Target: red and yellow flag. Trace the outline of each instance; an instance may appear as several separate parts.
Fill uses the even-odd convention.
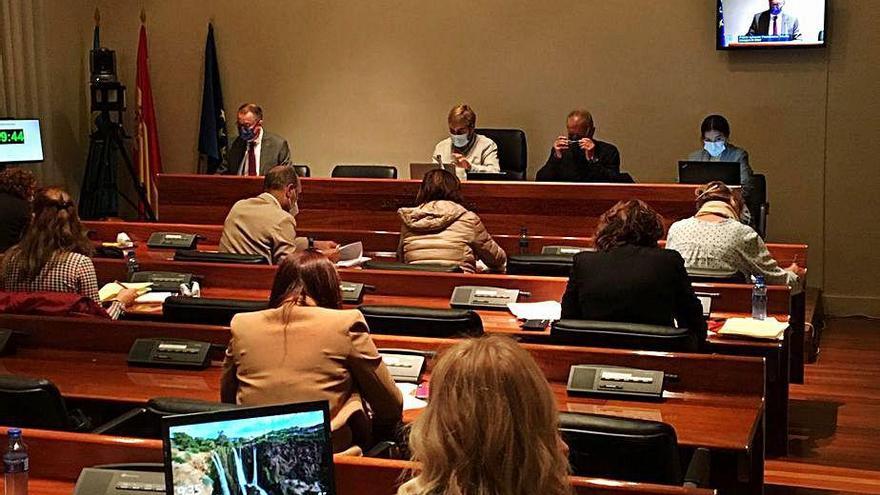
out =
[[[160,154],[155,110],[151,88],[148,65],[147,39],[145,26],[141,24],[137,55],[136,88],[136,112],[137,128],[134,146],[139,180],[144,187],[151,208],[155,214],[157,210],[157,175],[162,172],[161,158]],[[140,203],[139,211],[142,215],[145,210],[144,205]]]

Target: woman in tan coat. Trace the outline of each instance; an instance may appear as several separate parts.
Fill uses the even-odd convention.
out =
[[[492,271],[501,272],[505,270],[507,258],[505,252],[492,238],[477,215],[464,207],[460,191],[460,182],[456,176],[444,169],[433,169],[425,174],[416,199],[418,206],[398,209],[398,213],[402,220],[398,256],[401,261],[412,264],[458,265],[466,272],[475,272],[477,259],[481,261]]]
[[[366,322],[358,310],[343,310],[338,275],[332,263],[323,255],[315,251],[308,251],[299,257],[285,257],[274,278],[269,310],[237,314],[231,321],[231,339],[227,349],[221,385],[221,401],[249,406],[321,400],[329,400],[334,453],[354,446],[369,447],[372,431],[391,431],[400,421],[402,414],[402,396],[370,337]]]

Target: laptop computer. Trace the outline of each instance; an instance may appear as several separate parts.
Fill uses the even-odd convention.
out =
[[[330,495],[335,494],[328,402],[324,401],[249,408],[236,408],[219,411],[163,417],[162,425],[165,466],[165,495],[193,495],[206,493],[228,495],[303,493]]]
[[[414,163],[410,163],[410,179],[422,180],[425,174],[432,169],[439,168],[438,164],[436,162],[426,163],[420,163],[416,162]],[[454,174],[455,174],[455,166],[452,164],[443,164],[442,167],[446,170]]]
[[[678,182],[682,184],[706,184],[713,181],[720,181],[729,186],[736,186],[741,185],[740,166],[739,162],[705,161],[678,161]]]

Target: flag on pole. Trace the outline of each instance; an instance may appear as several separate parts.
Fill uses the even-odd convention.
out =
[[[209,22],[205,51],[204,79],[198,149],[205,166],[200,164],[200,172],[214,173],[218,167],[225,159],[228,138],[219,70],[217,59],[213,26]]]
[[[161,158],[159,148],[156,117],[151,88],[148,66],[147,37],[144,23],[145,17],[143,11],[141,15],[142,24],[140,30],[137,57],[136,86],[136,118],[137,126],[134,155],[136,156],[138,179],[145,189],[147,198],[154,212],[157,210],[157,175],[162,172]],[[139,213],[144,213],[144,205],[139,204]]]

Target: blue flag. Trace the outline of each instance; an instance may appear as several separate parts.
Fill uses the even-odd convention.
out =
[[[206,159],[205,173],[214,173],[218,167],[225,159],[228,137],[226,129],[226,122],[220,78],[219,68],[217,60],[213,26],[209,23],[205,52],[204,80],[198,150]]]

